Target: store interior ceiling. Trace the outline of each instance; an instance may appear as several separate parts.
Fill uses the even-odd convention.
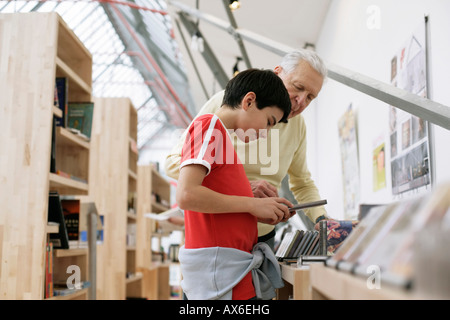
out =
[[[313,50],[329,7],[331,0],[240,0],[240,9],[229,10],[229,0],[138,0],[130,1],[104,0],[22,1],[0,1],[0,13],[27,12],[57,12],[80,39],[93,56],[93,97],[129,97],[138,112],[138,146],[140,153],[168,151],[171,146],[166,140],[172,133],[186,128],[203,104],[215,93],[224,88],[224,83],[231,78],[236,70],[243,70],[249,67],[272,69],[282,60],[280,54],[237,36],[232,31],[218,27],[210,22],[216,20],[222,24],[232,26],[236,29],[249,31],[293,48],[307,48]],[[185,7],[193,10],[201,16],[186,13]]]

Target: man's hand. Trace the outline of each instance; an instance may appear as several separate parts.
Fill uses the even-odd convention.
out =
[[[250,182],[255,199],[256,198],[274,197],[278,197],[278,192],[276,188],[265,180],[252,180],[254,181],[250,181]]]

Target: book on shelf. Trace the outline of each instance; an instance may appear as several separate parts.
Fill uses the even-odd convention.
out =
[[[56,119],[56,125],[58,126],[67,127],[67,123],[68,103],[68,87],[69,83],[67,77],[57,77],[55,81],[56,91],[57,89],[57,94],[58,100],[57,98],[59,108],[62,112],[62,117]]]
[[[51,298],[54,294],[53,289],[53,243],[51,242],[47,242],[46,246],[45,265],[45,285],[44,296],[47,300],[47,298]]]
[[[64,217],[63,211],[59,194],[55,191],[50,191],[49,194],[48,217],[48,222],[54,222],[59,224],[59,229],[58,233],[51,233],[49,236],[50,240],[53,244],[53,249],[69,249],[69,238],[65,222]]]
[[[79,241],[79,231],[80,209],[80,200],[67,200],[65,199],[61,201],[64,217],[67,229],[69,240],[73,243]]]
[[[54,102],[53,106],[59,109],[60,107],[58,94],[58,90],[57,85],[55,80],[54,96]]]
[[[179,225],[175,223],[171,222],[172,218],[184,218],[184,211],[177,207],[165,211],[161,213],[145,213],[144,216],[145,218],[149,218],[156,221],[158,223],[158,227],[156,231],[167,232],[179,230],[183,230],[184,226]]]
[[[97,243],[103,243],[104,239],[104,230],[105,220],[104,215],[99,215],[100,222],[101,226],[101,229],[99,230],[97,230]]]
[[[128,223],[126,227],[127,228],[126,237],[126,243],[127,247],[135,247],[136,245],[136,231],[137,233],[136,226],[137,228],[136,223]]]
[[[129,191],[128,194],[128,205],[127,207],[129,212],[133,212],[133,214],[136,214],[137,202],[137,192],[135,191]]]
[[[80,243],[80,200],[74,199],[76,200],[65,199],[61,199],[61,205],[63,209],[64,219],[67,229],[67,234],[69,238],[69,249],[81,248]]]
[[[332,256],[336,251],[344,242],[344,241],[358,224],[358,221],[354,220],[323,220],[319,222],[320,244],[321,254],[329,256]]]
[[[293,257],[302,239],[304,234],[304,230],[297,230],[290,249],[286,254],[287,257]]]
[[[84,135],[89,138],[91,137],[92,122],[93,118],[94,104],[93,102],[70,102],[68,105],[67,123],[67,127],[78,130]]]
[[[53,116],[52,119],[52,133],[51,144],[50,171],[52,173],[56,173],[56,123],[57,121],[55,116]]]
[[[318,254],[318,242],[319,232],[315,230],[296,230],[287,232],[282,239],[275,253],[275,257],[280,261],[295,260],[302,256],[307,255],[313,255]]]

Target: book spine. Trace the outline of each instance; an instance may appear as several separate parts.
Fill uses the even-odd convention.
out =
[[[58,97],[58,101],[59,107],[62,111],[62,118],[57,118],[57,122],[56,125],[59,126],[66,127],[68,106],[68,79],[64,77],[58,77],[55,82],[56,82],[57,93]]]
[[[325,220],[321,220],[319,223],[319,255],[325,256],[326,254],[327,256],[327,221]]]
[[[46,246],[46,258],[45,279],[45,292],[44,296],[46,299],[49,298],[53,297],[53,244],[52,242],[48,242]]]

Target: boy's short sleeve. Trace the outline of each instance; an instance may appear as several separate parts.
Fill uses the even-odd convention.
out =
[[[217,116],[213,115],[204,115],[193,121],[188,130],[184,144],[182,149],[180,169],[186,165],[197,164],[205,166],[207,169],[207,176],[215,166],[219,163],[218,159],[223,157],[220,155],[223,153],[222,148],[224,141],[223,131]]]

